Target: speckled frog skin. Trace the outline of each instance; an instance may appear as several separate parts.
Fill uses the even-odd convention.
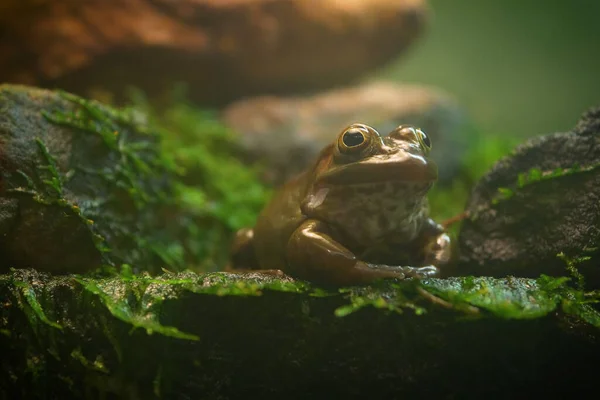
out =
[[[243,229],[238,232],[233,246],[232,267],[269,270],[280,270],[294,277],[322,284],[341,285],[366,284],[378,279],[435,276],[439,267],[450,259],[450,240],[441,227],[428,217],[427,193],[437,178],[437,167],[427,156],[431,148],[431,141],[424,132],[411,126],[400,126],[383,138],[376,130],[364,124],[352,124],[341,132],[335,142],[324,148],[313,167],[290,181],[279,190],[261,213],[254,229]]]

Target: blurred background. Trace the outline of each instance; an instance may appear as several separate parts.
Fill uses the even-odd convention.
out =
[[[428,30],[406,56],[386,68],[379,76],[405,81],[426,83],[438,86],[452,93],[469,112],[470,116],[483,131],[527,136],[566,130],[573,126],[582,112],[591,106],[600,104],[600,2],[592,0],[558,0],[536,1],[505,0],[501,1],[487,0],[476,1],[464,0],[430,0],[432,19]]]
[[[600,2],[593,0],[502,1],[438,0],[373,0],[351,1],[264,0],[220,2],[183,0],[178,2],[139,0],[133,2],[118,0],[75,3],[69,1],[7,0],[0,5],[0,82],[14,82],[61,89],[114,102],[125,89],[135,85],[154,99],[178,82],[188,86],[188,95],[200,107],[222,107],[237,100],[263,94],[289,94],[316,93],[366,80],[387,79],[439,88],[451,96],[481,131],[515,135],[521,137],[568,129],[585,109],[600,102],[600,23]]]

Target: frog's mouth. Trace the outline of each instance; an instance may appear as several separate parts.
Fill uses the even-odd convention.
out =
[[[317,179],[320,183],[350,185],[355,184],[388,182],[434,182],[438,176],[438,170],[436,165],[432,162],[420,156],[405,153],[402,157],[394,157],[376,156],[353,163],[345,164],[335,167],[320,175]]]

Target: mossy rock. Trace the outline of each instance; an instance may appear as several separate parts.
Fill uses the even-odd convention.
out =
[[[5,85],[0,88],[0,137],[2,160],[1,168],[0,256],[4,266],[29,267],[60,272],[89,270],[105,265],[142,263],[152,269],[169,262],[170,250],[164,236],[180,234],[166,216],[181,213],[172,201],[174,171],[160,152],[159,137],[148,129],[142,115],[126,111],[120,112],[70,95],[24,87]]]
[[[477,184],[473,190],[467,206],[471,216],[462,225],[459,238],[460,263],[456,270],[468,275],[537,277],[542,273],[556,276],[565,274],[564,262],[557,255],[580,259],[578,269],[592,288],[600,288],[600,164],[600,108],[594,108],[585,113],[577,125],[569,132],[549,134],[530,139],[518,147],[509,155],[501,159]]]
[[[189,111],[182,102],[165,120],[169,127],[159,126],[147,113],[131,108],[119,110],[63,92],[43,90],[24,86],[0,85],[0,272],[12,268],[32,268],[57,273],[90,271],[100,267],[112,269],[131,264],[136,271],[160,272],[163,267],[175,271],[195,266],[202,270],[214,270],[224,257],[231,233],[243,225],[250,224],[265,193],[247,167],[240,165],[228,152],[230,148],[225,129],[203,114]],[[224,173],[233,177],[224,180]]]
[[[476,278],[433,279],[422,281],[387,281],[375,286],[324,291],[301,282],[258,275],[176,273],[157,277],[125,275],[100,280],[74,275],[54,277],[30,270],[16,270],[0,277],[0,307],[1,398],[187,398],[365,398],[435,397],[452,398],[507,398],[515,393],[552,398],[581,395],[594,386],[600,349],[600,315],[586,303],[590,298],[568,286],[565,278],[516,279]]]

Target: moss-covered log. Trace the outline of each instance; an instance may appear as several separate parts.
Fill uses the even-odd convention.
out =
[[[532,395],[550,398],[581,394],[595,384],[600,347],[600,317],[585,303],[591,298],[567,286],[567,278],[516,279],[470,278],[382,283],[375,287],[324,291],[290,279],[220,273],[198,275],[188,272],[153,277],[124,274],[114,278],[96,279],[79,276],[52,277],[30,270],[19,270],[0,277],[0,308],[1,398],[148,398],[159,397],[173,399],[204,398],[345,398],[389,397],[495,398]]]

